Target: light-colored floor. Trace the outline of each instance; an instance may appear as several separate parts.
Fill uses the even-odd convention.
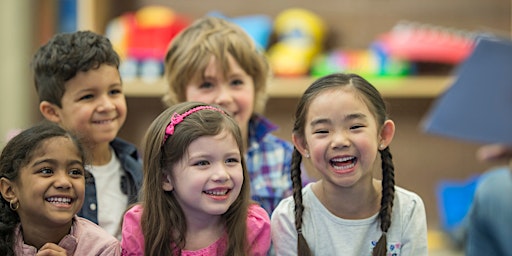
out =
[[[429,256],[464,256],[464,252],[459,249],[454,247],[450,242],[450,238],[446,236],[443,232],[436,230],[428,230],[428,238]]]

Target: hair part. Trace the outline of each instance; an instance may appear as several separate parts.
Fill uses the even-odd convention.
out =
[[[46,121],[44,121],[23,131],[11,139],[4,147],[0,156],[0,178],[5,178],[16,183],[20,182],[20,170],[26,166],[32,159],[36,151],[42,146],[43,142],[56,137],[62,137],[69,138],[75,145],[81,157],[82,163],[86,164],[86,157],[84,149],[76,137],[56,124]],[[2,197],[0,199],[0,234],[0,255],[15,255],[14,248],[14,233],[16,226],[21,222],[18,214],[10,209],[10,202]]]
[[[209,16],[206,16],[197,20],[182,31],[172,40],[168,49],[165,59],[165,76],[168,86],[167,91],[163,98],[164,103],[171,106],[177,103],[187,101],[185,94],[187,84],[198,76],[203,76],[211,57],[215,57],[216,62],[226,78],[230,68],[228,61],[228,54],[232,56],[240,66],[253,80],[255,93],[254,99],[255,105],[253,110],[257,113],[263,113],[267,98],[266,91],[266,85],[270,77],[270,70],[269,65],[262,49],[258,49],[253,40],[242,28],[237,25],[222,18]]]
[[[226,114],[206,109],[195,112],[184,118],[182,122],[175,126],[174,134],[168,137],[164,144],[165,130],[171,120],[171,116],[175,113],[181,114],[193,108],[207,104],[195,102],[184,102],[170,107],[161,113],[152,123],[146,133],[143,144],[145,148],[143,161],[144,173],[141,195],[141,201],[144,208],[141,221],[145,242],[145,255],[171,255],[182,250],[186,244],[186,239],[187,228],[185,215],[173,192],[164,191],[162,187],[164,174],[173,175],[173,166],[180,161],[187,153],[189,145],[198,138],[205,136],[213,136],[226,131],[235,138],[242,158],[243,180],[240,194],[234,202],[222,216],[222,220],[225,222],[228,236],[228,242],[226,255],[246,255],[248,248],[246,229],[247,210],[250,200],[250,191],[249,178],[243,157],[243,144],[240,130],[234,119]]]
[[[33,57],[31,65],[33,72],[35,86],[40,102],[47,101],[61,108],[61,99],[65,92],[65,86],[66,82],[75,77],[78,72],[86,72],[92,69],[96,69],[105,64],[119,68],[120,59],[118,55],[113,48],[110,40],[106,37],[90,31],[78,31],[71,33],[60,33],[55,35],[44,45],[39,48]]]
[[[356,95],[364,101],[376,119],[379,130],[388,118],[386,105],[381,95],[377,89],[366,80],[360,76],[355,74],[350,74],[336,73],[319,78],[308,87],[299,101],[294,117],[293,134],[304,139],[305,133],[306,119],[310,104],[318,95],[328,90],[347,88],[354,91]],[[386,234],[391,224],[391,215],[394,197],[394,166],[389,147],[379,151],[381,156],[382,174],[382,193],[381,206],[378,216],[380,223],[382,234],[373,251],[373,256],[386,256],[387,244]],[[292,181],[293,195],[295,203],[295,224],[298,235],[297,245],[298,251],[298,255],[312,255],[311,251],[306,241],[302,235],[302,217],[304,209],[301,192],[302,188],[300,166],[302,159],[301,155],[295,147],[292,157],[291,176]]]

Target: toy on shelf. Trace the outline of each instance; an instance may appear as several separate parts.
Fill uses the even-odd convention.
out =
[[[163,6],[151,5],[142,8],[135,12],[126,13],[114,19],[108,24],[106,34],[111,40],[115,50],[119,53],[122,62],[120,66],[120,71],[123,79],[130,80],[131,78],[140,77],[147,82],[153,82],[157,80],[162,76],[163,70],[163,61],[170,41],[182,30],[190,24],[190,19],[175,12],[171,9]]]
[[[298,8],[292,8],[283,11],[277,15],[274,21],[274,32],[277,37],[277,42],[269,48],[267,52],[270,63],[275,76],[302,76],[307,75],[311,66],[314,57],[322,51],[326,32],[326,26],[321,18],[309,10]]]
[[[393,27],[391,31],[380,36],[379,41],[390,55],[400,58],[412,61],[430,62],[452,64],[457,64],[464,60],[473,50],[475,39],[481,33],[471,32],[444,27],[405,21],[402,21]]]
[[[241,27],[254,41],[257,46],[264,51],[268,47],[270,38],[272,31],[273,21],[269,16],[261,14],[248,15],[242,16],[232,17],[228,17],[218,11],[211,11],[208,15],[222,18],[234,23]]]
[[[390,56],[386,53],[378,43],[376,43],[368,49],[349,49],[345,50],[337,49],[320,55],[314,59],[311,71],[311,76],[318,77],[338,72],[343,72],[356,73],[366,77],[376,76],[383,77],[397,77],[409,75],[414,72],[414,63]]]

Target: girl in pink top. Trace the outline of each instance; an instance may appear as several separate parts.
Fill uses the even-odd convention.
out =
[[[84,152],[77,140],[62,128],[52,123],[42,123],[28,129],[11,139],[4,148],[0,157],[0,255],[4,256],[21,255],[25,256],[42,255],[62,256],[83,255],[103,255],[113,256],[120,255],[120,248],[119,241],[96,224],[76,215],[83,203],[85,190]]]
[[[127,211],[123,221],[121,246],[123,255],[266,255],[270,246],[270,223],[269,216],[263,208],[250,201],[250,189],[247,171],[243,157],[243,142],[240,130],[235,120],[219,107],[196,102],[185,102],[170,107],[158,116],[149,127],[144,140],[144,175],[140,203]]]

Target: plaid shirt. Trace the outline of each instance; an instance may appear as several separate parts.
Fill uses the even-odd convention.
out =
[[[249,140],[248,149],[245,158],[250,178],[252,199],[259,203],[270,215],[279,202],[284,198],[292,194],[292,185],[290,175],[291,162],[293,147],[291,143],[276,136],[270,133],[278,128],[267,119],[262,116],[254,115],[249,122]]]

